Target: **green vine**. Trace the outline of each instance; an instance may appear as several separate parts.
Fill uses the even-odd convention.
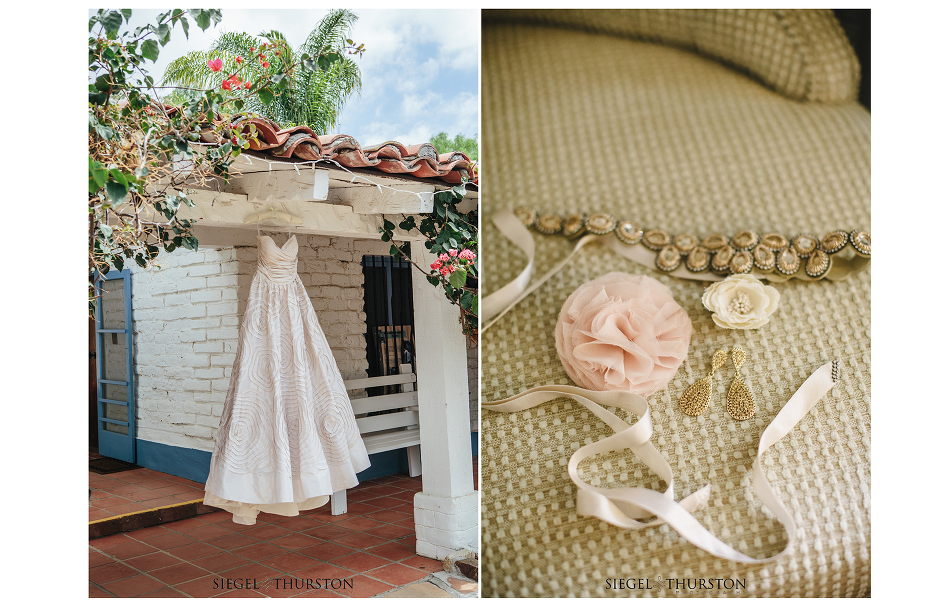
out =
[[[476,344],[478,336],[477,316],[478,312],[478,217],[476,208],[464,214],[457,210],[467,189],[463,183],[449,189],[433,193],[433,212],[419,215],[420,221],[413,215],[402,215],[397,228],[406,233],[416,231],[424,237],[426,249],[438,258],[431,265],[422,267],[411,258],[410,242],[391,244],[390,255],[399,255],[425,274],[426,278],[433,286],[443,288],[446,299],[459,307],[462,332],[471,344]],[[388,242],[393,241],[397,225],[383,216],[382,240]]]

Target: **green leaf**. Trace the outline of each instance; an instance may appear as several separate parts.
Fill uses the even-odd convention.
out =
[[[210,12],[204,9],[189,9],[189,13],[196,23],[202,30],[206,30],[210,25]]]
[[[136,255],[134,259],[135,259],[136,263],[143,268],[147,268],[147,261],[143,255]]]
[[[389,251],[390,255],[393,256],[399,255],[399,251],[398,247],[394,244],[392,244]]]
[[[159,55],[159,44],[153,39],[147,39],[142,43],[141,52],[142,56],[154,62],[156,61]]]
[[[94,82],[94,86],[96,90],[103,92],[107,92],[112,88],[111,76],[108,74],[103,74],[96,78]]]
[[[89,97],[89,102],[96,105],[100,105],[105,104],[108,98],[107,94],[99,92],[95,93],[90,92]]]
[[[105,185],[107,179],[108,173],[107,171],[101,163],[95,160],[90,155],[89,160],[89,170],[90,192],[94,193],[103,186]]]
[[[266,105],[271,104],[275,98],[272,92],[267,88],[262,88],[257,91],[258,96],[262,102]]]
[[[114,168],[109,171],[109,173],[114,180],[126,188],[128,187],[128,179],[126,174],[117,168]]]
[[[189,23],[186,17],[181,17],[180,20],[181,25],[186,37],[187,40],[189,36]]]
[[[126,21],[131,17],[132,13],[132,9],[120,9],[121,14],[125,17]]]
[[[396,228],[395,227],[394,223],[391,222],[386,219],[383,218],[383,229],[387,231],[392,231]]]
[[[472,304],[474,296],[471,291],[465,291],[461,296],[460,300],[460,304],[462,308],[469,310],[472,308]]]
[[[94,127],[95,130],[98,135],[105,140],[110,140],[115,136],[115,132],[110,128],[101,124],[96,123]]]
[[[127,187],[111,180],[105,184],[107,194],[110,200],[114,203],[119,203],[124,201],[127,195]]]
[[[415,228],[415,221],[414,216],[409,216],[399,224],[399,228],[403,230],[408,231]]]
[[[174,195],[166,195],[165,200],[167,206],[171,211],[173,213],[177,211],[180,201],[178,197]]]
[[[124,269],[124,261],[120,255],[112,255],[112,263],[116,269],[120,271]]]
[[[440,283],[440,280],[438,276],[430,275],[425,278],[431,283],[431,284],[437,287]]]
[[[186,248],[195,251],[198,249],[198,241],[194,236],[190,236],[182,239],[183,245]]]
[[[475,316],[479,314],[478,308],[478,304],[479,294],[478,296],[474,296],[472,303],[471,309]]]
[[[459,268],[452,272],[449,278],[449,282],[453,287],[460,288],[464,286],[466,282],[467,278],[467,272],[463,268]]]
[[[112,236],[113,230],[111,227],[104,224],[100,224],[99,229],[106,238],[108,238]]]
[[[101,20],[101,22],[107,33],[112,33],[117,32],[123,21],[123,17],[121,13],[117,11],[108,11]]]
[[[286,75],[282,73],[278,73],[273,75],[268,79],[274,84],[279,84],[284,80],[285,76]]]
[[[166,45],[170,40],[171,33],[171,29],[169,25],[165,24],[158,25],[157,32],[158,40],[162,46]]]

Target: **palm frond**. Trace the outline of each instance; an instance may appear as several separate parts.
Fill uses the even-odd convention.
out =
[[[301,52],[306,52],[313,56],[344,47],[346,38],[354,24],[358,19],[358,15],[346,9],[332,9],[311,32],[301,47]]]

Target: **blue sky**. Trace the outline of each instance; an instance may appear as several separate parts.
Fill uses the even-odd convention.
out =
[[[353,9],[359,16],[350,36],[357,43],[365,43],[366,50],[362,58],[356,58],[362,72],[363,87],[361,96],[353,97],[342,110],[336,132],[353,135],[364,147],[393,139],[408,144],[424,142],[440,131],[446,131],[452,137],[459,132],[471,137],[478,133],[478,71],[480,16],[478,10],[397,10]],[[273,29],[283,31],[292,46],[297,46],[326,13],[326,9],[311,10],[297,9],[266,10],[222,9],[222,23],[203,32],[192,23],[189,40],[176,27],[169,43],[161,49],[159,59],[149,71],[158,81],[169,61],[188,52],[208,48],[221,32],[244,31],[254,34]],[[161,10],[134,9],[132,27],[153,22]]]

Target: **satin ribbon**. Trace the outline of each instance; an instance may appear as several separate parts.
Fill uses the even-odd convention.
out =
[[[530,232],[509,209],[505,208],[492,214],[491,219],[504,236],[522,250],[528,259],[527,264],[517,277],[500,289],[485,297],[481,304],[480,312],[482,321],[481,332],[485,331],[524,298],[565,267],[583,247],[592,244],[601,244],[616,253],[649,268],[654,268],[655,253],[642,245],[626,245],[611,235],[587,235],[580,238],[570,253],[529,287],[535,261],[535,243]],[[870,260],[857,255],[850,258],[842,257],[838,255],[830,256],[831,268],[823,278],[833,281],[841,280],[868,267]],[[673,271],[665,273],[678,278],[709,282],[724,280],[725,276],[710,272],[694,273],[682,265]],[[772,282],[784,282],[792,278],[808,281],[821,280],[810,277],[801,271],[790,277],[776,272],[766,273],[755,270],[751,271],[755,277]]]
[[[796,525],[792,516],[772,489],[761,466],[761,458],[767,450],[791,431],[794,427],[833,386],[837,375],[837,360],[819,367],[799,388],[762,433],[753,467],[752,482],[755,494],[785,528],[789,538],[785,548],[771,557],[757,559],[741,553],[715,537],[696,520],[692,514],[706,505],[710,496],[710,483],[676,503],[671,467],[650,441],[652,428],[648,402],[637,394],[619,391],[592,391],[572,386],[549,385],[532,388],[510,398],[481,404],[482,408],[497,412],[519,412],[557,398],[568,397],[582,404],[612,428],[615,433],[611,436],[580,448],[571,456],[568,465],[568,475],[577,488],[577,514],[597,518],[613,526],[629,529],[640,529],[666,523],[692,544],[720,558],[748,564],[762,564],[776,560],[792,548],[796,538]],[[581,480],[578,471],[580,462],[595,455],[616,451],[628,448],[667,483],[664,493],[642,487],[604,488],[593,486]],[[602,406],[627,409],[640,417],[634,424],[630,425]],[[650,521],[637,521],[648,517],[655,517]]]

